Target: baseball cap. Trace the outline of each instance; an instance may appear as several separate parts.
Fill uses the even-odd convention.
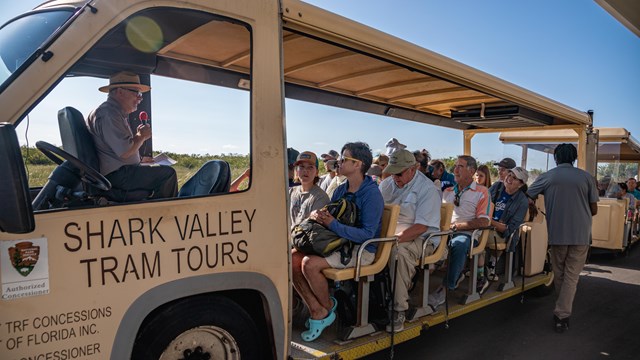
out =
[[[288,165],[293,165],[296,161],[299,154],[299,152],[293,148],[287,148]]]
[[[383,173],[392,174],[397,174],[416,164],[416,161],[413,153],[405,149],[400,149],[395,151],[389,155],[389,161],[387,166],[383,171]]]
[[[513,167],[515,168],[509,170],[509,172],[513,173],[516,178],[520,180],[524,183],[526,184],[529,176],[527,170],[521,167]]]
[[[294,166],[298,166],[299,164],[304,162],[309,163],[317,167],[318,167],[318,161],[317,157],[314,153],[309,151],[307,151],[300,153],[297,157],[296,162],[295,160]]]
[[[334,160],[335,160],[339,157],[339,153],[338,152],[334,150],[331,150],[327,152],[329,153],[325,153],[320,156],[321,157],[323,161]]]
[[[511,158],[507,158],[509,157],[502,159],[501,161],[493,164],[494,165],[508,169],[512,169],[516,167],[516,161]]]

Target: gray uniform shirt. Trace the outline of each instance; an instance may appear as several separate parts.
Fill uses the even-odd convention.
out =
[[[101,174],[106,175],[117,170],[122,166],[127,165],[137,165],[141,162],[138,152],[127,158],[120,157],[129,150],[133,144],[133,135],[129,126],[128,119],[128,115],[123,112],[117,101],[110,98],[98,107],[98,108],[90,113],[87,119],[87,127],[93,138],[96,148],[99,160]]]
[[[529,188],[528,193],[533,198],[540,194],[544,195],[549,245],[589,245],[591,238],[592,218],[590,203],[598,203],[598,192],[594,178],[585,171],[574,167],[570,164],[561,164],[546,173],[541,174]]]

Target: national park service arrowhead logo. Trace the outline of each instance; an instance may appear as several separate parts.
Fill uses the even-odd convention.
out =
[[[40,252],[40,246],[34,246],[32,242],[26,241],[16,244],[8,249],[10,259],[13,266],[19,274],[25,277],[31,273],[35,266],[38,260]]]

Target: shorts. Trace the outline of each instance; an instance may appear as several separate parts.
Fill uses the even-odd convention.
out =
[[[340,251],[335,251],[330,255],[324,258],[331,268],[338,269],[352,268],[356,266],[357,252],[361,245],[355,245],[352,250],[352,256],[348,264],[343,265],[341,261],[341,255]],[[366,250],[362,252],[361,266],[369,265],[374,262],[375,257],[375,253],[370,252]]]

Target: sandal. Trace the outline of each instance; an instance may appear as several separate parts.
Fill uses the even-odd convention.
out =
[[[329,326],[335,321],[336,317],[335,312],[329,312],[329,314],[326,318],[318,320],[313,319],[309,319],[310,328],[300,334],[303,340],[308,342],[316,340],[321,334],[324,329]]]
[[[332,309],[331,307],[330,312],[335,313],[335,310],[336,312],[338,302],[336,298],[332,296],[330,296],[331,301],[332,299],[333,304]],[[308,318],[305,322],[305,328],[308,329],[309,329],[309,322],[310,318]]]

